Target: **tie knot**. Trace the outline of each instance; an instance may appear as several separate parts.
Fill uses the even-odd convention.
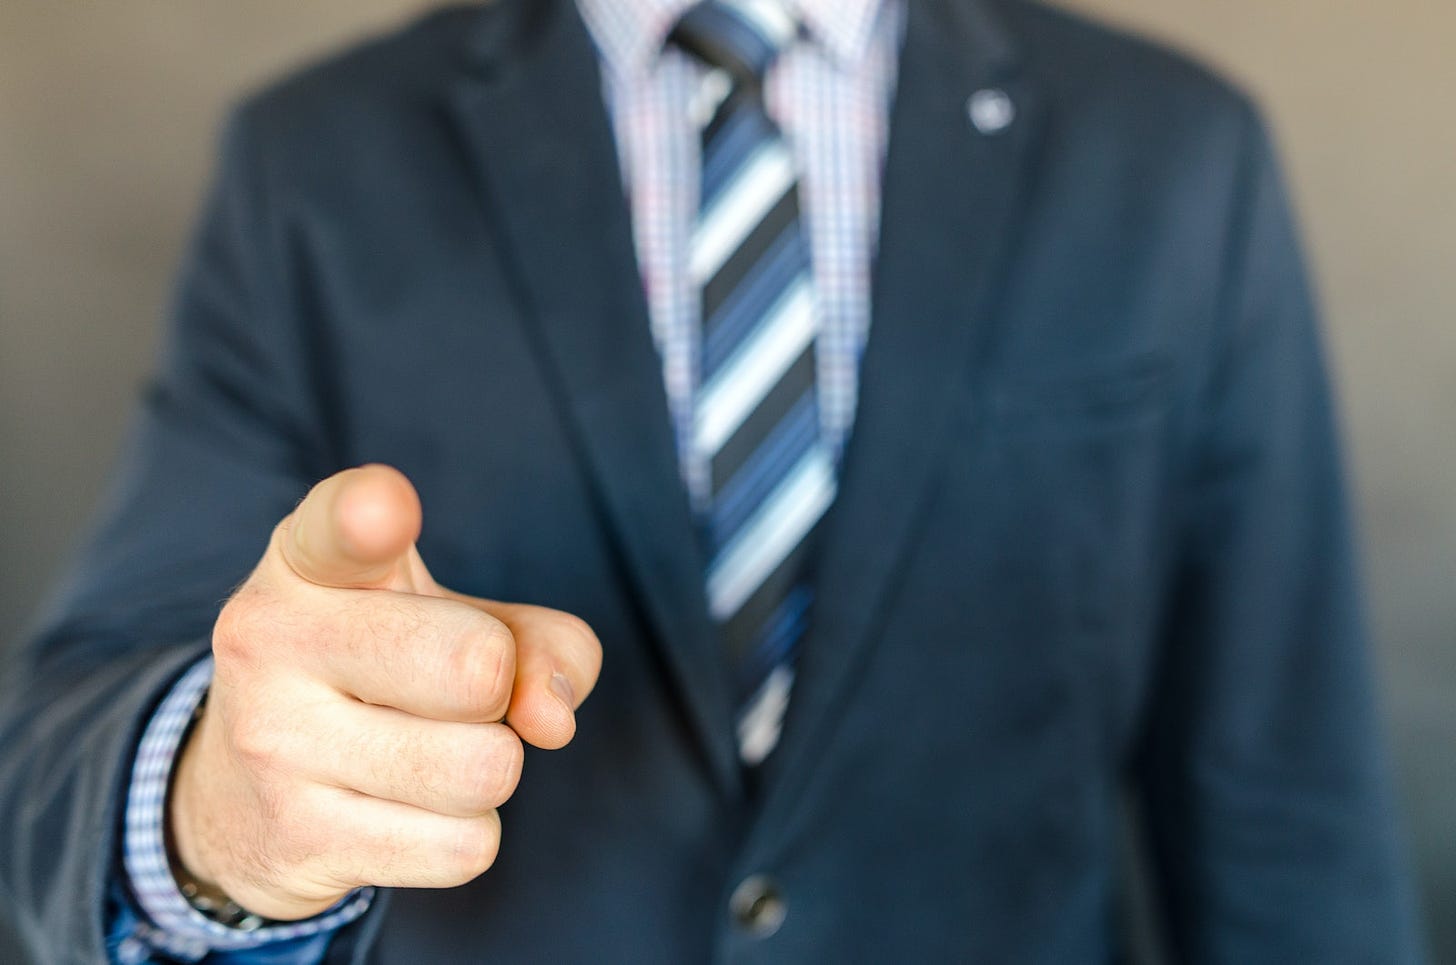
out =
[[[758,84],[779,52],[797,33],[797,23],[779,0],[704,0],[689,9],[678,22],[670,36],[670,41],[709,66],[725,70],[741,83]]]

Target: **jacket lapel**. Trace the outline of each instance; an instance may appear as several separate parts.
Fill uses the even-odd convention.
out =
[[[1017,53],[999,24],[977,0],[926,0],[909,5],[884,183],[879,252],[875,272],[871,329],[863,361],[856,424],[846,453],[837,500],[827,516],[819,557],[814,626],[805,642],[781,745],[767,764],[765,814],[787,804],[811,771],[814,758],[833,738],[833,723],[891,601],[893,586],[926,509],[939,455],[949,447],[954,410],[963,408],[991,327],[995,278],[1013,233],[1037,120],[1033,92],[1016,78]],[[979,91],[983,100],[1004,92],[1016,115],[999,131],[982,114],[982,131],[968,115],[968,101]]]
[[[723,791],[738,794],[739,781],[725,665],[706,606],[702,561],[679,472],[658,355],[652,341],[612,133],[601,98],[599,68],[586,30],[568,0],[502,0],[484,8],[473,42],[474,66],[451,98],[456,120],[483,178],[486,202],[503,237],[533,340],[558,396],[578,448],[595,481],[605,516],[661,645],[676,688]]]

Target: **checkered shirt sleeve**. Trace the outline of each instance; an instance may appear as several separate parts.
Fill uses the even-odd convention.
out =
[[[126,803],[123,848],[123,866],[129,893],[135,900],[134,921],[130,934],[112,936],[116,959],[125,964],[153,960],[159,955],[186,962],[197,962],[210,953],[256,949],[333,933],[361,916],[372,902],[373,889],[358,890],[321,915],[298,922],[264,924],[258,918],[245,921],[241,927],[229,927],[209,919],[188,904],[170,870],[164,835],[165,804],[170,774],[183,739],[210,686],[213,666],[210,656],[193,665],[167,694],[145,730],[134,763]]]

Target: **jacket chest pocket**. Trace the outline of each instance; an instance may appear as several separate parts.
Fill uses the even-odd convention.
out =
[[[1129,606],[1147,603],[1141,598],[1151,576],[1171,491],[1173,369],[1163,357],[1148,353],[1092,361],[1075,369],[1022,374],[989,380],[983,393],[982,418],[973,421],[971,443],[984,486],[1000,489],[998,501],[1024,524],[1025,551],[1047,557],[1060,572],[1073,618],[1083,630],[1100,631],[1130,619]]]
[[[1046,609],[1028,624],[1038,627],[1028,644],[1052,648],[1045,657],[1064,671],[1087,719],[1099,721],[1084,734],[1092,754],[1112,754],[1141,689],[1167,556],[1172,484],[1174,369],[1161,356],[1143,354],[1090,363],[1074,371],[1035,373],[989,380],[981,394],[980,418],[971,419],[963,465],[967,514],[994,508],[1001,521],[983,529],[1001,566],[987,575],[993,586],[1002,582],[1007,565],[1023,573],[1020,587],[999,586],[1001,597],[1037,601]]]
[[[981,396],[985,411],[991,420],[1014,423],[1028,420],[1046,426],[1056,422],[1097,421],[1113,420],[1157,408],[1166,401],[1171,380],[1171,366],[1161,357],[1150,352],[1124,357],[1097,360],[1071,366],[1066,365],[1028,372],[1004,372],[990,378]]]

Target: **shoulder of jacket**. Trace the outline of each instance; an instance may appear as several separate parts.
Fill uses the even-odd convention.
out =
[[[375,117],[418,105],[423,100],[436,96],[463,66],[470,30],[490,5],[477,3],[446,7],[432,11],[385,32],[370,36],[300,65],[262,87],[243,96],[233,113],[263,131],[264,138],[288,137],[334,127],[353,118]]]
[[[1063,101],[1090,108],[1102,105],[1128,113],[1183,118],[1203,124],[1224,122],[1243,126],[1257,111],[1251,98],[1239,84],[1195,54],[1165,40],[1154,39],[1127,27],[1109,24],[1040,0],[987,0],[1022,42],[1028,68]]]

